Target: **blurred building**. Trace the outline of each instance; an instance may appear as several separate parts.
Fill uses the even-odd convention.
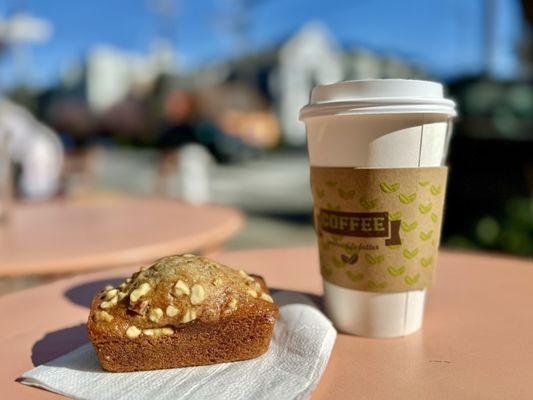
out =
[[[154,44],[150,53],[146,55],[119,50],[108,46],[99,46],[92,49],[88,56],[86,66],[86,86],[88,103],[92,111],[100,113],[105,111],[122,100],[132,91],[147,91],[160,75],[176,73],[176,64],[174,51],[168,43],[160,41]]]
[[[318,84],[332,83],[344,79],[345,69],[341,49],[326,29],[320,24],[314,23],[304,27],[292,37],[280,46],[278,55],[277,78],[278,110],[285,139],[288,144],[295,145],[305,145],[305,128],[298,118],[300,108],[308,102],[311,89]]]

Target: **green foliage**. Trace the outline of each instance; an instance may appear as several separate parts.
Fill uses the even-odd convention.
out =
[[[486,215],[480,218],[475,224],[470,234],[454,235],[446,240],[445,244],[452,247],[501,251],[507,253],[523,256],[533,256],[533,200],[526,198],[516,198],[505,201],[501,215]]]

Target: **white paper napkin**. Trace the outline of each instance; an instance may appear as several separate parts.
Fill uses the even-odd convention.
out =
[[[319,310],[309,304],[309,298],[296,294],[282,292],[275,296],[280,305],[280,318],[276,323],[269,351],[261,357],[251,360],[207,366],[127,373],[109,373],[101,369],[91,344],[87,344],[59,358],[24,373],[20,380],[24,384],[36,386],[77,399],[113,399],[148,399],[152,400],[167,399],[279,399],[306,399],[317,385],[328,361],[337,334],[331,323]]]

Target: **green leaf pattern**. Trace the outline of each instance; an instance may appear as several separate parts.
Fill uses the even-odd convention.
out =
[[[383,262],[385,258],[383,255],[372,255],[371,253],[367,253],[365,256],[365,260],[371,265],[374,265],[379,264]]]
[[[390,184],[389,184],[385,182],[381,182],[380,184],[380,188],[382,192],[387,193],[391,193],[395,192],[400,188],[400,184],[397,182]]]

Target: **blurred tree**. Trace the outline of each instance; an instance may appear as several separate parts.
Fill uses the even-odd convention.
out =
[[[533,86],[519,82],[497,82],[484,79],[473,79],[455,82],[449,88],[458,103],[461,114],[456,124],[449,157],[450,169],[446,220],[443,229],[443,243],[454,246],[489,249],[524,255],[533,255],[533,152]]]
[[[520,54],[522,62],[522,66],[523,74],[526,78],[530,78],[533,74],[533,28],[533,1],[529,0],[521,0],[521,3],[524,17],[526,24],[524,35],[522,37],[522,41],[519,45]]]
[[[521,0],[522,10],[523,8],[524,15],[529,25],[533,25],[533,2],[530,1],[532,0]]]

